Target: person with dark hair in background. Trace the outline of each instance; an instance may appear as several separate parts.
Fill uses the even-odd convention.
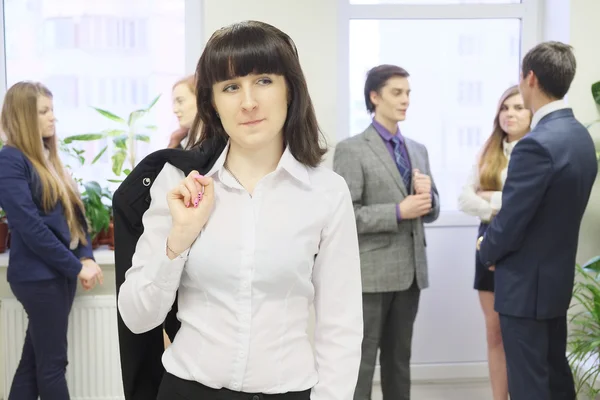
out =
[[[22,354],[7,400],[54,400],[69,400],[69,393],[66,380],[68,319],[75,295],[78,278],[85,289],[90,289],[103,279],[101,270],[94,260],[84,207],[75,183],[64,167],[59,157],[52,93],[40,82],[17,82],[5,94],[0,121],[8,142],[0,151],[0,207],[5,211],[12,234],[7,277],[12,291],[27,313],[28,323]]]
[[[525,105],[533,114],[530,133],[520,140],[513,150],[502,195],[502,207],[484,234],[477,239],[480,261],[488,268],[495,267],[495,309],[499,314],[507,365],[510,399],[515,400],[544,400],[553,399],[574,400],[576,396],[572,374],[566,355],[567,331],[567,313],[572,297],[579,229],[597,173],[597,163],[593,141],[587,129],[576,120],[571,109],[563,101],[575,76],[576,62],[571,46],[558,42],[545,42],[536,46],[526,54],[522,62],[519,88]]]
[[[381,382],[384,400],[410,400],[410,364],[413,329],[418,307],[421,290],[428,286],[425,233],[423,223],[435,221],[439,214],[439,196],[431,175],[427,151],[424,145],[404,136],[399,130],[398,123],[406,118],[410,95],[409,74],[402,68],[392,65],[379,65],[368,72],[364,90],[366,108],[373,116],[372,123],[363,133],[338,143],[334,158],[334,170],[344,177],[349,186],[353,201],[359,238],[363,291],[364,334],[360,372],[354,400],[370,400],[377,354],[380,348]]]
[[[152,202],[143,217],[144,229],[117,301],[124,322],[132,332],[144,332],[161,325],[178,293],[178,317],[182,325],[162,358],[166,371],[159,392],[158,399],[299,400],[351,400],[359,368],[362,334],[361,284],[358,242],[351,197],[344,179],[320,164],[325,151],[320,142],[321,135],[295,45],[289,36],[265,22],[247,21],[217,30],[208,42],[197,66],[197,89],[198,115],[191,129],[201,126],[197,146],[221,136],[229,142],[212,168],[204,177],[193,171],[188,175],[166,163],[151,188]],[[313,351],[307,330],[310,306],[314,305],[316,320]]]

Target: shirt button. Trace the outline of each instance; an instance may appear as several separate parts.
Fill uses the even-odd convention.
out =
[[[253,400],[260,400],[260,397],[258,395],[254,395],[252,399]]]
[[[234,389],[238,389],[239,388],[239,384],[237,382],[233,382],[233,385],[232,385]]]
[[[239,352],[239,358],[243,358],[245,356],[244,352]]]

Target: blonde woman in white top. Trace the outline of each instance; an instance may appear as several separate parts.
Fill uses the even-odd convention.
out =
[[[472,173],[459,196],[459,208],[465,213],[478,217],[481,221],[478,237],[484,233],[488,226],[490,221],[500,209],[502,204],[502,189],[506,180],[508,164],[512,150],[519,140],[529,132],[531,120],[531,112],[525,108],[517,86],[512,86],[504,92],[500,99],[491,135],[484,146],[473,169]],[[494,400],[508,400],[508,388],[506,363],[500,328],[499,317],[494,308],[494,274],[493,267],[489,269],[482,264],[476,254],[476,262],[474,288],[479,291],[480,303],[485,316],[487,336],[489,370]]]

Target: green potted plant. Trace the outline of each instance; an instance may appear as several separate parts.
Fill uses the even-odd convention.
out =
[[[584,266],[576,265],[577,276],[574,287],[573,296],[576,301],[572,307],[575,311],[571,315],[568,347],[569,353],[569,360],[576,381],[578,394],[582,393],[593,399],[600,393],[600,382],[597,382],[600,374],[600,256],[590,259]]]
[[[7,250],[8,246],[8,239],[9,231],[7,222],[6,218],[6,214],[4,210],[0,209],[0,253],[4,253]]]
[[[114,239],[110,236],[111,214],[111,210],[110,203],[112,196],[108,189],[102,188],[98,182],[90,181],[83,184],[84,190],[82,193],[82,200],[84,204],[86,216],[89,226],[93,249],[103,244],[114,245]]]
[[[159,99],[159,94],[146,108],[132,111],[126,120],[109,111],[94,107],[95,110],[104,117],[118,124],[115,128],[102,131],[98,133],[90,133],[71,136],[64,139],[64,143],[67,145],[75,141],[93,141],[105,139],[111,139],[114,145],[114,150],[111,157],[112,165],[112,171],[117,178],[120,178],[122,174],[127,176],[136,164],[137,159],[136,152],[136,142],[143,142],[150,143],[150,138],[149,133],[154,131],[158,128],[153,125],[140,126],[141,119],[150,112]],[[109,146],[104,146],[100,151],[92,163],[98,160],[107,150]],[[120,179],[108,180],[114,182],[121,182]]]

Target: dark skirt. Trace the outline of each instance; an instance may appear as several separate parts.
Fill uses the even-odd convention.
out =
[[[474,289],[481,291],[485,291],[494,292],[494,272],[489,270],[479,259],[479,253],[480,252],[476,251],[475,258],[475,268]],[[490,224],[482,222],[479,227],[478,234],[478,238],[484,234]]]

